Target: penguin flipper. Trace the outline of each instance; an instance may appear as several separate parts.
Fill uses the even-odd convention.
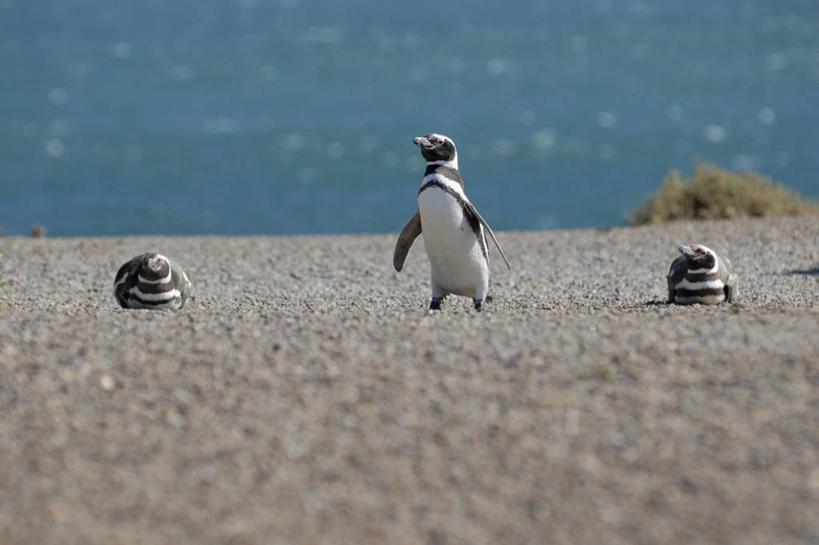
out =
[[[508,269],[511,270],[511,267],[507,258],[498,241],[489,225],[479,213],[472,203],[467,201],[464,206],[470,213],[474,215],[483,226],[489,234],[500,253]]]
[[[685,258],[679,255],[672,263],[667,277],[668,289],[668,303],[674,303],[675,290],[676,286],[683,280],[687,271],[687,266]]]
[[[137,284],[137,273],[144,257],[150,254],[142,254],[132,259],[120,267],[116,274],[113,289],[113,294],[115,299],[120,306],[124,308],[128,308],[128,291]]]
[[[400,272],[403,268],[407,255],[414,241],[422,232],[421,222],[419,212],[416,212],[412,219],[408,222],[399,235],[394,251],[393,264],[396,271]]]
[[[727,282],[725,285],[725,301],[731,303],[735,301],[737,294],[737,286],[736,275],[730,274]]]

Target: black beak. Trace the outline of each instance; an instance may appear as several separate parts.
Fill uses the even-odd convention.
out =
[[[680,245],[679,250],[685,257],[689,259],[693,259],[702,255],[694,250],[691,246],[685,245]]]
[[[421,136],[413,138],[413,142],[414,144],[424,148],[429,148],[433,147],[432,143],[425,137]]]

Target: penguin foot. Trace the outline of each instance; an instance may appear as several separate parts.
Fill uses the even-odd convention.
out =
[[[430,307],[429,305],[429,310],[441,310],[441,304],[443,300],[442,296],[441,298],[433,297],[431,300]]]
[[[476,311],[480,312],[482,311],[482,307],[483,301],[484,300],[476,299],[474,301],[474,307]]]

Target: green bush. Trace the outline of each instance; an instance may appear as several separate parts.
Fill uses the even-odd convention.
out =
[[[731,172],[712,165],[698,166],[691,180],[685,181],[678,171],[672,171],[664,180],[662,188],[639,205],[629,218],[631,225],[663,223],[678,220],[727,219],[731,218],[812,214],[819,214],[819,205],[804,200],[796,193],[762,175],[751,172]]]

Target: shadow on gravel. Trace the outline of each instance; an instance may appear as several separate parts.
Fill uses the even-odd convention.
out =
[[[800,275],[815,276],[819,276],[819,264],[810,269],[794,270],[786,271],[780,274],[793,275]]]

